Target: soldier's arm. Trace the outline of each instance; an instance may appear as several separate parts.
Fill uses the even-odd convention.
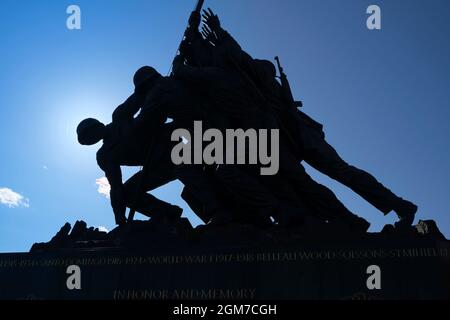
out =
[[[111,187],[110,196],[111,204],[115,217],[116,224],[120,225],[126,222],[126,207],[124,195],[123,190],[123,185],[121,168],[119,163],[114,160],[114,149],[108,150],[101,148],[97,154],[97,162],[100,167],[105,173],[105,175]]]
[[[213,81],[219,77],[222,73],[221,69],[214,67],[195,67],[184,64],[184,60],[182,56],[177,56],[173,63],[173,73],[174,77],[188,81],[188,82],[200,85],[208,84],[208,82]]]
[[[162,93],[160,87],[156,86],[152,91],[147,97],[143,107],[140,113],[136,118],[133,125],[136,135],[150,136],[167,121],[167,117],[165,108],[165,104],[160,102]]]
[[[189,25],[186,31],[184,41],[188,42],[192,42],[202,38],[200,33],[199,30],[199,26],[201,22],[201,17],[199,13],[194,11],[195,12],[192,12],[190,17],[189,20]]]
[[[133,93],[124,103],[117,107],[113,113],[112,120],[113,118],[113,123],[119,123],[125,121],[131,121],[138,112],[142,106],[142,102],[144,98],[140,94]]]
[[[241,63],[253,59],[248,53],[243,50],[237,41],[233,38],[229,32],[222,28],[219,18],[209,7],[208,10],[204,10],[202,15],[204,24],[202,29],[202,33],[208,41],[211,41],[218,48],[222,47],[222,50],[226,51],[231,58],[237,63]]]

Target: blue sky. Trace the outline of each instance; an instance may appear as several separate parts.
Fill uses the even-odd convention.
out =
[[[247,51],[255,57],[271,59],[277,54],[281,57],[296,97],[304,101],[305,112],[324,124],[328,139],[347,161],[370,172],[399,195],[412,200],[419,205],[419,219],[436,219],[445,236],[450,237],[450,219],[448,215],[450,144],[448,140],[450,133],[450,25],[448,21],[450,2],[443,0],[418,1],[310,0],[275,1],[261,0],[206,0],[206,4],[217,11],[225,28],[231,32]],[[77,123],[87,117],[96,117],[108,123],[112,112],[132,91],[132,74],[142,65],[152,65],[163,74],[167,73],[195,1],[183,0],[32,0],[2,0],[0,4],[0,149],[0,191],[4,203],[0,203],[0,252],[28,251],[33,242],[48,241],[64,223],[84,219],[89,225],[113,228],[114,221],[108,200],[97,191],[96,180],[104,175],[95,163],[96,146],[87,148],[77,145],[75,130]],[[341,185],[309,169],[316,179],[332,188],[349,208],[372,223],[372,231],[380,230],[384,224],[394,222],[395,215],[384,217],[375,209]],[[198,223],[179,196],[182,185],[174,183],[157,190],[156,196],[186,208],[185,214],[194,224]],[[379,5],[382,13],[382,31],[369,31],[366,27],[366,8],[373,3]],[[80,5],[82,13],[82,30],[69,31],[66,27],[66,8],[72,4]]]

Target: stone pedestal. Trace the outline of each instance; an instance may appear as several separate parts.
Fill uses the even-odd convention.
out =
[[[32,253],[0,255],[0,299],[150,299],[154,300],[241,299],[411,299],[450,299],[450,241],[430,239],[406,239],[369,235],[353,239],[318,240],[299,237],[288,242],[278,241],[273,233],[260,234],[251,228],[232,228],[233,241],[226,241],[227,230],[196,230],[190,236],[189,241],[155,235],[147,247],[127,248],[121,246],[104,248],[98,247],[62,249]],[[80,269],[81,290],[69,290],[67,286],[67,267],[76,264]],[[381,289],[368,290],[367,281],[371,275],[378,276]],[[379,274],[366,273],[369,266],[379,266]]]

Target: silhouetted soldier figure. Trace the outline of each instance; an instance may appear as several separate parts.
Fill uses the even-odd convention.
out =
[[[167,118],[171,118],[175,127],[191,130],[195,120],[202,120],[206,127],[211,123],[210,119],[214,117],[213,128],[231,128],[219,110],[211,110],[210,100],[205,99],[203,88],[195,81],[173,77],[160,77],[148,94],[146,104],[137,119],[144,132],[163,123]],[[191,191],[201,195],[200,198],[206,199],[206,207],[215,208],[212,218],[211,223],[222,223],[230,221],[230,212],[221,209],[224,203],[218,204],[217,198],[213,201],[213,197],[205,194],[208,190],[207,184],[199,181],[203,179],[211,180],[211,171],[215,177],[214,184],[223,184],[224,189],[249,204],[261,208],[256,211],[272,212],[275,200],[257,180],[241,171],[235,166],[222,167],[218,170],[202,170],[204,166],[184,165],[178,168],[177,173],[180,179]],[[189,22],[189,27],[186,33],[186,37],[180,47],[181,54],[174,60],[174,66],[186,60],[197,66],[210,66],[212,57],[211,45],[204,40],[198,31],[198,26],[200,22],[200,17],[198,13],[192,12]],[[228,101],[228,105],[232,105],[237,113],[241,113],[239,106]],[[236,184],[230,186],[230,182],[238,180]],[[231,84],[225,78],[225,86]],[[211,92],[212,96],[221,92]],[[270,221],[268,215],[266,221]],[[247,116],[252,115],[247,112]]]
[[[321,125],[302,112],[297,109],[291,96],[286,96],[286,88],[281,87],[280,83],[276,80],[276,70],[272,63],[253,59],[245,52],[238,53],[240,47],[236,41],[225,31],[221,28],[219,18],[211,10],[203,12],[204,21],[206,25],[203,30],[204,36],[210,41],[219,45],[226,43],[228,47],[235,48],[229,51],[234,53],[236,64],[248,72],[259,86],[269,102],[285,122],[291,124],[287,127],[298,143],[299,156],[314,168],[347,186],[385,214],[395,210],[400,219],[396,226],[401,227],[410,226],[413,222],[418,207],[412,203],[397,196],[379,182],[370,174],[346,163],[338,154],[334,148],[327,143]],[[310,191],[316,190],[318,199],[325,199],[324,195],[332,196],[322,188],[315,185]],[[292,118],[297,122],[298,130],[292,127]],[[314,186],[309,181],[308,186]]]
[[[196,88],[172,77],[163,77],[151,67],[143,67],[135,74],[140,78],[146,79],[141,85],[137,86],[135,93],[141,100],[139,104],[133,103],[125,103],[115,111],[114,118],[118,115],[125,115],[129,118],[140,110],[139,114],[133,121],[133,129],[136,139],[149,140],[153,137],[154,143],[146,141],[146,150],[150,158],[144,161],[143,165],[148,167],[148,162],[152,164],[149,171],[153,169],[154,158],[153,153],[163,148],[167,157],[160,160],[162,166],[168,166],[163,170],[154,171],[164,176],[164,181],[177,178],[184,184],[190,193],[203,203],[204,214],[201,218],[217,216],[225,216],[225,210],[210,179],[204,174],[203,166],[187,165],[174,166],[170,158],[171,146],[170,135],[157,137],[160,128],[164,126],[169,118],[173,120],[170,124],[171,131],[181,128],[191,131],[195,120],[202,120],[203,115],[202,104],[202,97],[196,94]],[[173,172],[173,175],[166,175],[166,172]],[[132,140],[132,136],[124,140]]]
[[[215,66],[201,67],[188,66],[183,63],[183,57],[179,56],[174,62],[173,71],[175,77],[197,85],[206,99],[208,105],[205,109],[206,122],[212,127],[225,132],[225,129],[250,128],[258,129],[262,128],[267,129],[276,128],[276,124],[271,119],[270,114],[265,117],[255,103],[256,96],[252,96],[252,89],[246,85],[245,80],[235,71]],[[257,208],[256,211],[260,212],[261,220],[270,221],[270,216],[278,211],[292,211],[298,201],[292,190],[280,182],[276,194],[272,188],[268,188],[261,183],[260,179],[266,179],[266,177],[259,178],[251,174],[242,165],[222,164],[215,168],[212,172],[218,183],[222,184],[226,189],[242,201]],[[223,216],[217,217],[213,218],[220,223],[230,220]],[[225,155],[228,151],[236,154],[234,150],[225,150]]]
[[[202,121],[204,117],[204,106],[206,102],[203,96],[198,94],[197,82],[183,81],[176,77],[163,77],[159,75],[148,91],[144,105],[136,120],[137,129],[141,135],[149,136],[154,128],[160,127],[169,118],[173,120],[171,124],[175,128],[185,129],[193,133],[193,125],[196,120]],[[201,199],[207,209],[208,214],[212,217],[212,223],[222,223],[229,222],[230,213],[225,210],[216,193],[210,186],[210,178],[203,169],[203,165],[181,165],[176,168],[176,176],[192,192],[196,194],[196,198]],[[239,185],[235,185],[242,192],[239,196],[245,201],[269,212],[273,211],[273,202],[275,201],[259,182],[244,173],[238,172],[237,168],[230,166],[213,175],[223,183],[238,178]],[[174,70],[178,61],[184,59],[180,56],[175,59]],[[237,192],[228,185],[226,189],[230,192]]]
[[[212,62],[212,52],[213,48],[210,42],[203,38],[199,30],[199,26],[201,22],[201,17],[199,12],[194,11],[191,14],[187,31],[186,30],[185,37],[180,46],[180,52],[183,57],[188,65],[199,67],[206,66],[210,66]]]
[[[143,166],[148,159],[149,139],[141,135],[136,131],[134,115],[139,111],[140,107],[144,104],[146,87],[157,75],[154,69],[148,67],[139,70],[134,77],[136,92],[114,111],[112,124],[105,125],[95,119],[86,119],[79,124],[77,131],[79,142],[84,145],[93,145],[103,139],[103,145],[97,153],[97,161],[100,167],[104,172],[111,186],[110,198],[117,224],[121,225],[126,222],[126,207],[135,206],[137,211],[151,218],[160,217],[177,218],[181,216],[182,209],[160,200],[146,192],[153,190],[175,179],[174,167],[170,159],[170,137],[172,130],[171,125],[167,124],[160,127],[153,131],[153,140],[155,144],[151,155],[153,162],[144,178],[142,171],[136,174],[123,185],[121,166]]]
[[[275,78],[276,74],[275,68],[271,62],[272,67],[268,68],[266,63],[266,78],[261,71],[259,74],[260,84],[263,89],[262,91],[271,99],[275,109],[281,114],[285,114],[284,118],[295,119],[299,130],[290,131],[295,135],[302,159],[317,170],[340,182],[348,187],[385,214],[395,211],[401,220],[395,224],[398,227],[403,227],[410,226],[413,222],[415,214],[417,210],[417,206],[408,201],[397,196],[379,182],[370,174],[347,163],[341,158],[333,147],[326,142],[322,125],[317,122],[295,107],[291,94],[287,94],[286,91]]]
[[[262,61],[253,59],[245,53],[229,34],[221,29],[216,33],[208,29],[210,34],[214,34],[214,39],[209,38],[209,42],[216,41],[213,49],[208,52],[213,56],[209,60],[211,65],[198,68],[178,63],[174,65],[174,75],[186,79],[204,88],[204,96],[210,96],[210,101],[215,103],[208,113],[208,118],[231,119],[231,128],[237,126],[243,128],[278,128],[279,122],[273,116],[273,111],[249,75],[253,65]],[[366,230],[369,225],[366,221],[352,214],[334,195],[330,190],[318,184],[307,175],[304,169],[291,154],[292,145],[288,145],[287,140],[282,138],[280,144],[281,175],[260,178],[266,188],[273,193],[284,208],[278,211],[278,221],[284,224],[289,224],[298,219],[300,213],[315,213],[319,208],[321,216],[330,220],[337,217],[359,230]],[[239,175],[231,175],[229,185],[239,185]],[[206,24],[210,21],[207,16],[214,17],[216,24],[221,27],[217,17],[205,11],[204,16]],[[291,188],[285,181],[296,180],[296,191]],[[310,203],[310,208],[305,210],[305,200]],[[227,169],[227,166],[220,166],[220,168]]]
[[[204,40],[198,40],[199,32],[191,32],[195,40],[187,38],[181,48],[181,53],[174,62],[173,69],[174,77],[183,81],[195,84],[201,94],[206,100],[204,111],[205,126],[225,131],[225,129],[242,128],[267,129],[277,127],[270,114],[263,115],[255,101],[259,98],[251,93],[255,92],[240,74],[226,65],[226,58],[221,56],[227,52],[217,50],[209,44],[205,45]],[[283,183],[279,183],[277,190],[282,200],[277,197],[257,179],[244,170],[242,166],[226,164],[218,166],[212,172],[218,183],[221,184],[243,202],[250,204],[259,209],[253,210],[261,213],[260,217],[262,221],[270,221],[270,217],[275,211],[288,210],[286,207],[295,205],[298,199],[292,200],[294,192],[288,191]],[[199,22],[198,15],[194,12],[189,20]],[[227,217],[220,217],[214,216],[215,221],[226,221]],[[234,152],[234,150],[225,150],[225,152]],[[199,26],[194,23],[192,27]]]

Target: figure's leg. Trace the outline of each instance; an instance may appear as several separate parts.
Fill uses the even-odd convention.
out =
[[[297,189],[294,184],[290,181],[290,176],[292,172],[287,173],[283,168],[276,175],[268,176],[261,176],[260,181],[267,189],[276,200],[272,200],[272,201],[276,207],[273,217],[279,224],[285,226],[295,224],[300,224],[304,222],[304,217],[309,214],[311,214],[311,209],[302,198],[299,194]]]
[[[185,195],[191,200],[195,202],[195,207],[199,210],[198,214],[203,221],[208,221],[216,216],[228,217],[230,214],[221,202],[212,179],[211,178],[201,165],[185,165],[184,164],[176,166],[175,171],[176,178],[180,180],[185,186],[186,191]]]
[[[211,170],[211,172],[205,172],[202,166],[188,165],[182,165],[177,167],[177,178],[188,188],[190,193],[203,205],[202,218],[204,221],[206,217],[210,217],[210,223],[217,224],[222,224],[230,222],[233,220],[234,213],[229,210],[227,204],[222,202],[222,197],[219,198],[218,189],[220,189],[232,198],[234,202],[241,203],[247,207],[254,207],[258,214],[254,219],[254,223],[262,225],[270,223],[270,216],[274,210],[275,202],[274,198],[268,193],[258,180],[252,178],[236,166],[226,165],[220,166],[215,170]]]
[[[255,213],[251,219],[256,225],[267,226],[272,224],[270,219],[280,208],[281,201],[276,197],[271,188],[268,188],[266,183],[246,170],[246,166],[230,165],[220,165],[214,173],[214,175],[218,182],[222,185],[224,190],[238,203],[240,203],[246,207],[255,208]]]
[[[333,147],[327,143],[325,139],[313,131],[305,133],[306,137],[304,138],[305,150],[305,159],[312,167],[345,185],[358,194],[386,215],[393,210],[401,217],[409,213],[413,216],[417,209],[415,205],[397,196],[391,191],[380,183],[370,174],[347,163],[341,158]]]
[[[222,183],[225,189],[236,197],[253,206],[273,206],[276,201],[274,198],[262,184],[255,178],[236,165],[221,165],[214,171],[214,175],[220,183]]]
[[[134,205],[137,212],[149,217],[154,218],[158,216],[167,216],[170,218],[177,218],[181,215],[182,209],[159,199],[147,192],[151,191],[168,183],[174,180],[173,174],[169,168],[159,168],[146,173],[145,181],[142,181],[143,175],[142,170],[129,179],[124,185],[125,194],[127,203],[127,207],[131,207]],[[141,186],[142,190],[138,190]]]
[[[204,205],[201,200],[200,200],[196,197],[194,193],[189,190],[189,187],[185,186],[182,192],[181,197],[188,205],[194,213],[195,214],[206,224],[210,221],[211,217],[208,213],[204,211]]]
[[[281,174],[283,175],[293,183],[300,197],[313,212],[311,212],[326,220],[332,221],[337,219],[342,221],[357,229],[365,231],[369,228],[370,224],[368,222],[352,213],[335,195],[331,190],[315,181],[309,176],[304,168],[296,159],[294,155],[283,148],[279,148],[286,151],[280,153],[280,162]]]

